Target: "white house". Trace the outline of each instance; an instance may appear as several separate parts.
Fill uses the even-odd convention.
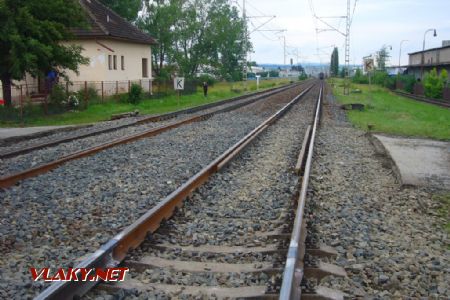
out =
[[[95,87],[99,93],[109,95],[127,91],[130,84],[135,83],[141,84],[145,91],[151,91],[152,73],[151,46],[157,43],[150,35],[144,33],[111,10],[96,0],[79,0],[80,4],[87,13],[89,28],[83,29],[72,29],[75,39],[63,43],[68,44],[76,44],[82,46],[83,50],[82,55],[89,59],[89,64],[80,66],[78,75],[73,72],[69,71],[68,76],[71,83],[68,87],[71,91],[82,89],[86,84]],[[46,89],[45,78],[35,78],[28,75],[22,82],[15,82],[15,88],[11,91],[16,102],[20,94],[27,95],[44,93]],[[21,92],[18,87],[22,85]]]

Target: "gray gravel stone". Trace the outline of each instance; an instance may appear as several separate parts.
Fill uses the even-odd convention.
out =
[[[348,278],[341,279],[330,277],[323,280],[322,284],[342,291],[348,294],[349,299],[364,297],[368,299],[448,299],[450,295],[449,238],[441,224],[449,221],[438,217],[437,210],[440,204],[431,198],[442,191],[414,188],[402,188],[396,181],[391,169],[386,168],[385,158],[377,156],[369,140],[362,131],[352,128],[345,120],[345,115],[336,105],[332,96],[328,95],[314,155],[313,169],[311,181],[313,192],[308,203],[307,211],[312,216],[308,222],[309,230],[308,242],[314,244],[322,243],[330,245],[337,245],[338,257],[335,262],[347,269]]]

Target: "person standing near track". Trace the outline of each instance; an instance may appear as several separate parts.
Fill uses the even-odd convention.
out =
[[[207,97],[208,89],[208,84],[205,80],[205,82],[203,82],[203,87],[204,97]]]

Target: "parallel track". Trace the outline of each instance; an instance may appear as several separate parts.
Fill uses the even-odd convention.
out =
[[[162,116],[157,116],[158,120],[165,118],[171,118],[183,113],[190,113],[203,110],[225,104],[232,104],[225,107],[199,114],[176,121],[169,124],[146,130],[142,132],[113,140],[100,145],[78,151],[41,165],[9,175],[0,178],[0,188],[6,188],[11,186],[22,180],[40,175],[50,171],[70,161],[82,158],[116,146],[157,135],[168,130],[182,126],[189,123],[201,121],[210,118],[216,114],[231,111],[248,105],[272,95],[280,93],[297,85],[290,86],[279,88],[272,90],[259,93],[254,98],[255,94],[243,97],[238,97],[232,100],[225,100],[218,104],[211,104],[183,111],[166,114]],[[137,123],[148,122],[154,122],[156,117],[150,117],[146,119],[138,121]],[[247,101],[236,101],[249,96],[253,97]]]
[[[114,131],[128,127],[167,120],[182,115],[191,114],[226,104],[231,104],[244,99],[256,96],[266,96],[277,92],[281,92],[292,85],[276,88],[267,90],[244,95],[216,102],[185,109],[163,114],[148,116],[130,123],[112,126],[107,128],[97,129],[93,129],[92,131],[56,139],[48,142],[40,143],[16,150],[0,152],[0,159],[5,159],[32,152],[38,150],[81,139]]]
[[[398,91],[392,91],[396,94],[402,96],[418,101],[427,103],[432,104],[443,107],[450,108],[450,102],[444,100],[442,101],[437,100],[433,99],[426,98],[421,96],[414,95],[409,93]]]
[[[281,284],[272,280],[269,288],[267,285],[255,284],[248,287],[194,287],[142,282],[134,278],[117,285],[101,284],[101,288],[110,291],[133,289],[157,289],[169,294],[182,295],[205,295],[218,298],[266,298],[297,299],[300,295],[300,284],[303,274],[321,277],[328,272],[322,268],[304,268],[303,257],[306,251],[313,255],[328,255],[333,252],[326,249],[306,249],[304,242],[305,231],[303,215],[315,136],[319,120],[323,86],[320,90],[311,130],[306,130],[305,141],[297,165],[302,176],[302,181],[293,230],[291,235],[280,229],[285,227],[284,221],[268,220],[277,229],[258,233],[253,237],[259,236],[268,243],[250,245],[246,244],[239,246],[188,245],[184,246],[164,243],[156,243],[157,237],[176,233],[176,229],[188,222],[190,217],[176,214],[177,209],[182,207],[186,198],[208,181],[211,176],[217,173],[262,133],[279,119],[295,104],[310,91],[310,87],[265,121],[173,192],[135,222],[104,245],[92,255],[79,264],[77,268],[100,268],[118,266],[121,262],[138,273],[137,277],[150,269],[169,270],[175,274],[206,274],[218,280],[228,280],[232,278],[246,278],[244,274],[250,274],[262,282],[267,282],[267,277],[278,278],[284,273],[280,292],[276,287]],[[71,299],[82,296],[96,285],[91,282],[56,282],[35,299]],[[184,258],[179,261],[154,256],[155,251],[171,253]],[[139,262],[130,258],[130,250],[139,248],[141,253],[151,253],[142,257]],[[163,221],[172,218],[175,225],[179,221],[179,226],[171,227],[161,226]],[[239,219],[229,219],[230,226],[234,226],[236,221],[245,223],[253,221],[245,218],[238,221]],[[304,299],[328,299],[320,295],[304,295]],[[266,222],[258,213],[256,223]],[[201,257],[217,257],[208,263]],[[147,241],[148,233],[153,233],[153,238]],[[286,268],[281,268],[287,254]],[[215,276],[220,273],[230,274],[224,277]],[[218,257],[225,256],[229,257],[224,260]]]

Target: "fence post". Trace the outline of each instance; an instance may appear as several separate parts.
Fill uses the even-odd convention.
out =
[[[116,95],[118,95],[118,82],[116,79]]]
[[[84,84],[84,91],[85,105],[86,109],[88,106],[88,102],[87,87],[87,81],[85,81]]]
[[[102,103],[104,100],[104,81],[101,81],[101,91]]]
[[[20,115],[21,121],[23,124],[23,85],[20,85]]]
[[[130,91],[130,84],[131,86],[130,80],[128,80],[128,94]]]

